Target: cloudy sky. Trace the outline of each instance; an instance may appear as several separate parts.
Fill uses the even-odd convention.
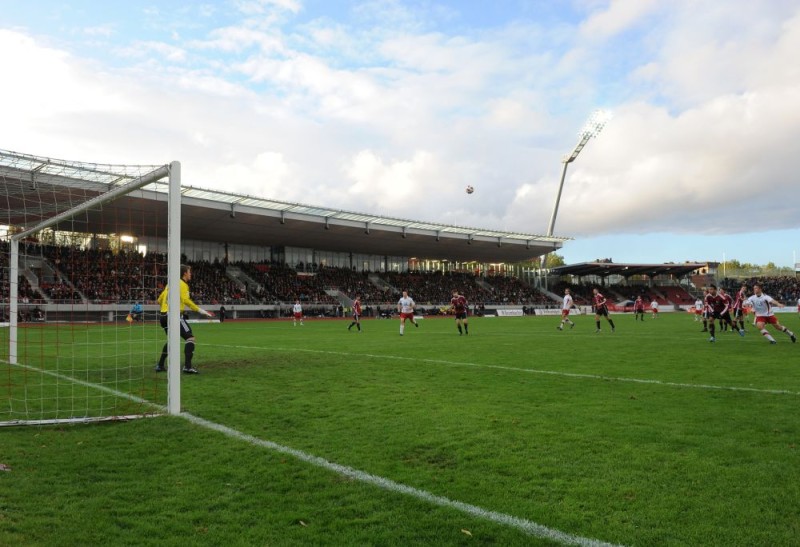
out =
[[[184,184],[361,212],[534,234],[546,233],[560,177],[563,156],[573,150],[584,122],[597,107],[614,115],[569,167],[554,234],[575,238],[562,251],[568,263],[611,257],[617,263],[732,259],[789,266],[800,251],[800,6],[796,0],[561,0],[190,0],[107,2],[88,0],[1,0],[0,47],[2,62],[0,148],[39,155],[106,163],[182,163]]]

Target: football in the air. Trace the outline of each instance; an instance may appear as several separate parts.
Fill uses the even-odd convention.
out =
[[[474,190],[473,186],[469,185],[467,186],[466,187],[466,192],[467,194],[471,194],[475,191]]]

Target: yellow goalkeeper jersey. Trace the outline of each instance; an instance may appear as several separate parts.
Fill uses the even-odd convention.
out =
[[[183,312],[187,306],[193,311],[199,312],[200,308],[191,300],[189,292],[189,287],[187,283],[181,279],[180,282],[180,311]],[[168,312],[168,295],[169,287],[166,286],[156,301],[160,304],[160,311],[164,313]]]

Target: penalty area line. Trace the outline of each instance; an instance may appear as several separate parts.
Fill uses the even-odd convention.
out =
[[[369,484],[391,492],[413,497],[433,505],[457,510],[472,516],[517,529],[529,535],[567,545],[590,546],[611,546],[616,545],[602,541],[570,534],[524,519],[444,497],[353,468],[332,462],[320,457],[270,441],[257,438],[226,426],[186,413],[179,415],[192,423],[223,434],[249,444],[271,450],[363,483]]]
[[[788,390],[715,385],[711,384],[696,384],[673,382],[651,379],[620,377],[539,369],[529,369],[499,365],[463,362],[391,355],[381,355],[365,353],[357,353],[301,348],[289,348],[209,344],[208,346],[248,349],[267,350],[286,352],[300,352],[333,355],[349,357],[362,357],[376,359],[390,359],[400,361],[410,361],[443,365],[490,369],[581,379],[644,384],[677,388],[698,389],[780,395],[800,396],[800,392]]]

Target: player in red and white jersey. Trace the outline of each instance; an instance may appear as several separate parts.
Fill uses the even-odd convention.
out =
[[[635,320],[639,320],[644,321],[645,304],[640,294],[634,302],[634,308]]]
[[[657,320],[659,308],[659,304],[656,298],[654,297],[650,304],[650,306],[652,313],[652,318]]]
[[[302,306],[299,300],[296,300],[295,304],[294,304],[292,309],[293,315],[293,326],[296,326],[299,320],[300,325],[303,326],[303,315]]]
[[[755,322],[756,326],[764,337],[772,344],[777,344],[776,340],[769,334],[765,327],[768,324],[772,325],[775,329],[788,335],[793,343],[796,342],[796,337],[792,331],[779,323],[773,311],[774,306],[783,307],[782,303],[763,293],[761,285],[755,284],[753,287],[754,294],[745,300],[745,306],[752,307],[755,314]]]
[[[575,323],[569,319],[570,310],[574,307],[574,301],[569,288],[565,288],[564,293],[563,301],[561,311],[561,320],[560,325],[556,328],[559,330],[563,330],[564,324],[569,323],[571,329],[575,326]]]
[[[413,299],[408,294],[408,290],[402,290],[402,296],[398,302],[397,308],[400,313],[400,335],[402,336],[404,333],[405,324],[406,320],[410,320],[417,328],[419,325],[414,317],[415,303]]]
[[[694,305],[695,323],[703,319],[703,315],[704,303],[702,298],[697,298]]]
[[[601,332],[601,327],[600,318],[604,316],[611,326],[611,333],[615,332],[615,326],[613,320],[610,319],[607,304],[606,298],[601,294],[597,288],[593,288],[593,305],[595,309],[596,333]]]
[[[702,314],[703,328],[701,332],[708,332],[708,327],[709,319],[711,316],[711,308],[706,305],[706,298],[708,294],[708,288],[703,288],[702,307]]]
[[[360,299],[360,295],[356,295],[352,308],[353,312],[353,320],[348,327],[349,331],[355,325],[357,328],[358,332],[361,332],[360,318],[362,313],[362,308]]]
[[[468,335],[468,325],[467,314],[468,306],[466,298],[462,295],[459,294],[457,290],[452,290],[451,307],[454,313],[457,327],[460,335],[462,335],[462,326],[463,328],[463,332]]]

